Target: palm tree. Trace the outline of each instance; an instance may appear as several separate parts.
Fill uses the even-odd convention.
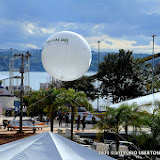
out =
[[[32,112],[32,115],[38,114],[42,116],[45,112],[50,117],[51,121],[51,130],[53,133],[53,124],[55,116],[55,113],[59,107],[69,104],[69,106],[71,106],[72,113],[71,120],[71,139],[73,139],[73,127],[74,113],[76,112],[77,108],[78,105],[82,105],[87,107],[88,110],[93,110],[93,109],[90,103],[89,103],[85,93],[83,92],[77,92],[73,89],[68,89],[68,90],[61,88],[62,89],[57,89],[53,88],[46,91],[42,90],[34,92],[34,94],[30,95],[29,101],[29,105],[28,110],[31,115]]]
[[[160,122],[160,117],[159,112],[158,114],[156,109],[155,111],[154,109],[153,114],[149,115],[144,117],[145,123],[146,126],[150,128],[151,133],[150,136],[152,140],[150,143],[151,147],[150,145],[151,149],[156,150],[156,149],[158,145],[159,139],[160,141],[159,137],[160,129],[160,124],[159,126]]]
[[[123,103],[120,107],[124,108],[123,109],[123,118],[124,122],[123,126],[125,130],[126,138],[127,140],[128,138],[128,127],[129,125],[134,127],[135,128],[141,128],[141,127],[143,124],[143,116],[147,115],[146,114],[146,112],[144,111],[140,111],[140,107],[137,104],[133,103],[132,105],[124,104]]]
[[[47,98],[45,100],[46,107],[45,108],[46,112],[48,116],[49,118],[50,116],[51,127],[50,125],[51,129],[50,127],[51,132],[53,132],[53,129],[54,119],[56,115],[57,110],[60,105],[62,105],[62,103],[59,103],[57,100],[58,95],[60,94],[60,90],[54,88],[52,89],[48,89],[50,90],[46,91],[46,95],[45,95]]]
[[[119,138],[117,134],[119,133],[121,122],[121,115],[119,110],[115,108],[111,108],[107,106],[106,109],[106,116],[103,118],[105,119],[103,119],[96,124],[95,127],[101,130],[106,131],[106,130],[109,131],[114,132],[116,135],[116,147],[118,151],[119,143]]]
[[[40,121],[45,113],[44,109],[45,107],[44,99],[45,97],[45,91],[41,90],[39,91],[35,91],[30,94],[31,95],[25,96],[25,100],[27,100],[24,102],[28,103],[27,111],[31,117],[32,116],[39,115],[40,117]]]
[[[130,124],[132,111],[132,106],[130,106],[126,104],[122,104],[119,108],[111,108],[107,106],[106,109],[106,115],[104,119],[103,118],[100,122],[99,121],[95,127],[99,128],[100,130],[107,131],[105,130],[115,133],[116,137],[116,148],[118,152],[119,144],[119,131],[124,127],[125,127],[126,133],[127,136],[128,134],[128,125]]]
[[[28,96],[29,102],[28,111],[31,116],[39,115],[40,116],[40,120],[42,119],[43,115],[47,113],[48,117],[50,117],[51,121],[51,130],[53,133],[53,124],[55,116],[55,113],[58,107],[58,106],[62,105],[62,102],[58,103],[58,101],[56,99],[58,95],[60,92],[60,90],[54,88],[46,91],[44,90],[36,91],[32,93]]]
[[[77,92],[73,89],[67,89],[69,90],[62,89],[60,94],[58,95],[57,100],[58,101],[69,105],[71,108],[72,113],[71,114],[71,141],[73,138],[73,127],[74,115],[77,110],[77,106],[79,105],[80,106],[82,105],[87,107],[87,109],[91,109],[92,108],[88,101],[88,100],[85,93],[83,92]]]

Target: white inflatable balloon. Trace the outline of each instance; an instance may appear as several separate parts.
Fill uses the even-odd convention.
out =
[[[91,50],[87,42],[83,37],[76,33],[68,31],[63,31],[55,34],[48,38],[44,45],[44,47],[42,51],[42,62],[46,71],[55,78],[59,80],[66,81],[70,81],[75,80],[79,78],[85,74],[88,70],[90,65],[92,56],[91,54]]]

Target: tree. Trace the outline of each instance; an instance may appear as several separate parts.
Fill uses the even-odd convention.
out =
[[[77,111],[77,106],[86,106],[88,110],[91,110],[92,107],[91,106],[89,103],[85,93],[83,92],[77,92],[73,89],[69,89],[67,90],[62,90],[64,91],[60,93],[57,97],[57,101],[67,104],[71,107],[71,112],[72,110],[71,117],[71,141],[73,138],[73,124],[75,112]]]
[[[58,95],[60,92],[60,90],[54,88],[46,91],[45,90],[35,91],[30,94],[30,95],[25,97],[26,104],[28,99],[28,112],[30,116],[39,116],[41,121],[43,116],[45,113],[50,118],[51,124],[51,130],[53,133],[53,124],[55,116],[57,109],[61,104],[62,106],[62,102],[55,101]]]
[[[56,115],[56,113],[58,109],[58,107],[62,105],[63,104],[64,104],[63,102],[59,102],[58,103],[57,98],[60,93],[60,90],[53,88],[54,89],[50,89],[47,91],[46,92],[45,97],[46,95],[45,102],[46,106],[45,107],[46,112],[48,116],[49,118],[50,116],[51,127],[50,125],[51,129],[50,129],[52,133],[53,131],[53,129],[54,119]]]
[[[143,117],[147,116],[149,114],[145,111],[141,111],[139,106],[137,104],[133,103],[132,105],[124,104],[123,104],[119,107],[123,108],[123,121],[124,121],[122,126],[124,127],[126,136],[126,139],[128,139],[128,126],[132,126],[133,128],[133,132],[136,132],[137,130],[137,128],[141,128],[141,126],[145,124],[144,123]]]
[[[115,133],[116,137],[116,148],[118,152],[119,144],[119,132],[123,127],[123,125],[126,120],[126,112],[127,112],[126,110],[127,106],[125,105],[123,105],[118,108],[114,108],[106,107],[106,114],[105,118],[98,122],[95,126],[97,128],[101,130],[107,131],[111,131],[111,132]]]
[[[160,76],[160,65],[159,63],[155,63],[153,70],[153,91],[154,93],[160,91],[160,84],[159,80]],[[153,93],[152,92],[152,64],[150,63],[148,63],[146,64],[147,68],[146,66],[146,71],[143,72],[147,74],[147,79],[145,79],[145,83],[148,95],[149,94]]]
[[[150,130],[150,133],[149,134],[146,132],[143,133],[137,137],[138,143],[143,149],[157,150],[159,148],[160,136],[159,137],[160,129],[160,114],[159,116],[160,110],[160,103],[159,101],[155,101],[154,104],[153,112],[149,114],[150,113],[148,113],[141,115],[140,115],[142,123],[143,123],[143,127],[144,126]],[[153,105],[152,103],[151,105]]]
[[[159,80],[160,76],[160,64],[157,62],[154,67],[153,70],[153,92],[157,92],[160,91],[160,84]],[[150,77],[150,85],[151,83],[152,77],[151,79]]]
[[[72,133],[71,138],[73,138],[73,126],[74,112],[75,112],[78,105],[82,105],[87,107],[88,110],[92,110],[93,109],[91,105],[89,103],[85,93],[83,92],[76,92],[76,91],[72,89],[67,89],[69,90],[63,89],[64,88],[58,89],[53,88],[46,91],[42,90],[31,93],[32,94],[28,96],[28,102],[29,106],[28,107],[28,111],[30,116],[40,115],[41,119],[45,113],[50,117],[51,121],[51,131],[53,131],[53,124],[54,120],[56,111],[57,113],[58,107],[69,105],[70,107],[71,105],[72,113],[72,127],[71,129]],[[27,102],[27,96],[26,99],[26,104]]]
[[[144,85],[143,83],[144,79],[143,75],[144,61],[143,61],[139,59],[134,59],[134,58],[131,51],[127,51],[127,53],[125,50],[121,49],[118,54],[107,54],[109,55],[104,57],[104,61],[100,63],[99,67],[99,71],[97,75],[97,77],[100,82],[100,91],[102,96],[106,97],[111,94],[112,94],[113,102],[119,102],[130,98],[134,98],[144,94]]]
[[[128,139],[128,126],[132,123],[133,109],[132,111],[133,108],[131,104],[131,106],[127,104],[123,104],[119,107],[123,110],[121,114],[123,115],[122,119],[123,118],[122,126],[124,127],[126,136],[126,139]]]
[[[154,74],[156,75],[160,75],[160,66],[159,62],[157,62],[154,67]]]
[[[131,125],[135,125],[136,122],[138,127],[139,126],[140,127],[142,123],[140,123],[145,121],[142,121],[141,115],[143,115],[143,113],[139,112],[139,108],[138,106],[134,104],[130,105],[126,104],[122,104],[119,108],[114,108],[106,107],[106,116],[102,120],[98,122],[95,126],[97,128],[105,133],[106,131],[111,132],[113,132],[116,136],[116,147],[118,151],[119,145],[119,139],[120,135],[119,133],[122,128],[124,128],[126,133],[126,139],[128,135],[128,126]]]
[[[147,136],[151,139],[149,140],[151,140],[149,145],[151,146],[148,146],[150,149],[155,150],[157,149],[159,141],[160,141],[159,132],[160,134],[160,124],[159,126],[160,122],[160,116],[157,114],[154,113],[150,115],[144,117],[145,123],[146,126],[150,128],[151,134]]]
[[[24,102],[27,104],[28,102],[28,106],[27,110],[29,114],[29,116],[40,116],[40,120],[42,120],[43,115],[45,114],[45,110],[44,109],[46,105],[44,101],[46,94],[44,90],[39,90],[41,91],[35,91],[33,92],[29,95],[24,97],[25,102],[24,100]]]
[[[81,91],[85,92],[86,95],[88,99],[93,100],[96,98],[96,94],[97,90],[95,89],[95,85],[94,85],[96,77],[95,79],[95,76],[83,76],[83,77],[77,80],[65,82],[63,82],[63,88],[69,89],[70,88],[74,89],[76,91]]]

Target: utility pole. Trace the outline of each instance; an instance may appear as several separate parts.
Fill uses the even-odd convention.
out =
[[[24,54],[21,54],[22,58],[21,56],[22,60],[22,64],[20,68],[21,77],[21,81],[20,90],[21,96],[20,101],[21,99],[20,105],[21,103],[20,108],[20,128],[19,132],[22,132],[22,124],[23,110],[23,91],[24,93],[23,89],[24,90],[23,86],[23,82],[24,76],[23,77],[24,71]]]
[[[153,34],[151,37],[153,38],[153,43],[152,56],[152,95],[154,90],[153,88],[153,84],[154,70],[153,71],[154,63],[154,37],[155,37],[157,36]]]
[[[24,88],[23,82],[24,78],[24,70],[25,72],[24,65],[24,58],[27,58],[31,56],[27,50],[27,53],[25,54],[21,54],[21,53],[13,55],[16,57],[20,57],[21,59],[21,66],[19,70],[20,74],[21,72],[21,77],[20,92],[20,115],[19,128],[19,132],[17,133],[22,133],[22,124],[23,110],[23,102]]]
[[[98,91],[97,104],[97,111],[99,111],[99,80],[97,80],[97,85]],[[100,48],[99,47],[100,41],[97,41],[98,45],[98,71],[99,73],[99,69],[100,57],[100,53],[99,52]]]

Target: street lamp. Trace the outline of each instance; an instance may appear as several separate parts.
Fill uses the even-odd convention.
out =
[[[11,59],[12,57],[12,48],[10,48],[11,52]]]
[[[99,54],[100,46],[100,41],[97,41],[98,45],[98,71],[99,73],[99,69],[100,57],[100,52]],[[97,111],[99,111],[99,94],[98,92],[97,103]],[[99,80],[97,80],[97,87],[99,91]]]
[[[153,34],[151,37],[153,38],[153,43],[152,56],[152,95],[153,93],[153,78],[154,74],[153,70],[154,64],[154,37],[155,37],[157,36]]]

